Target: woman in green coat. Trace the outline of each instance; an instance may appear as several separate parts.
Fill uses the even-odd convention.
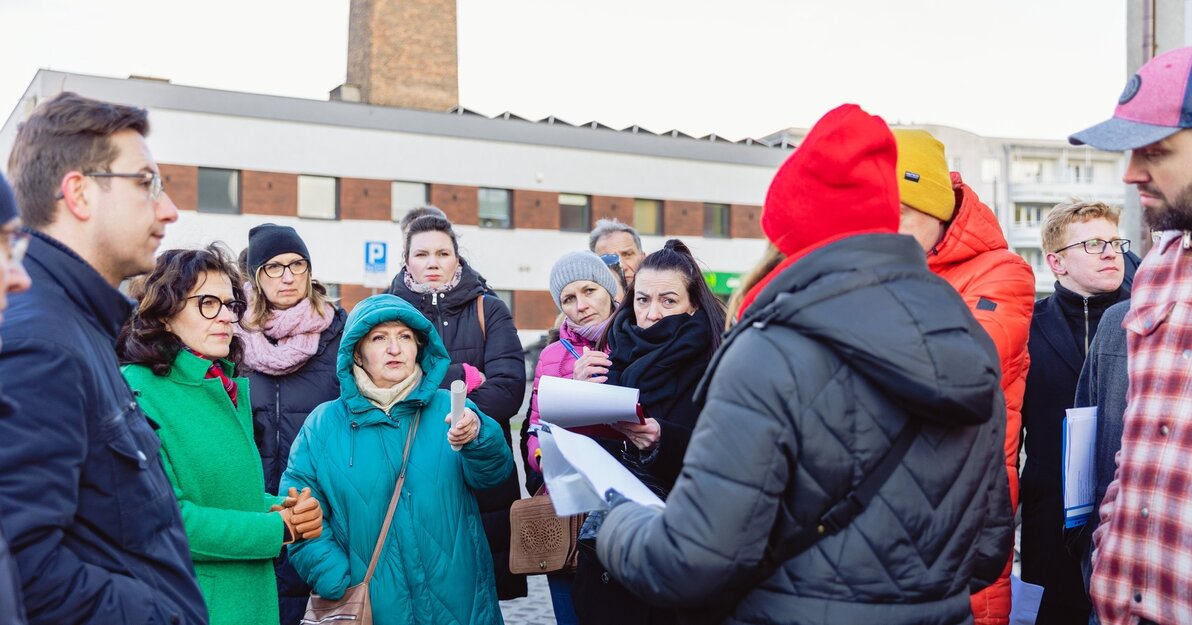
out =
[[[118,345],[124,375],[159,436],[164,467],[179,502],[198,581],[208,607],[212,624],[278,623],[276,584],[272,563],[285,543],[318,537],[322,530],[322,507],[306,493],[291,493],[291,497],[276,497],[265,492],[262,469],[254,442],[247,379],[232,377],[242,347],[231,331],[245,308],[233,259],[218,246],[200,250],[173,250],[163,253],[143,286],[138,307],[122,331]]]
[[[500,484],[512,469],[513,457],[499,425],[469,402],[462,418],[450,426],[450,392],[439,388],[451,360],[433,325],[411,305],[392,295],[376,295],[359,303],[348,317],[336,364],[342,396],[313,410],[293,445],[280,488],[308,488],[324,508],[326,532],[319,538],[290,546],[290,563],[321,597],[338,600],[349,586],[362,582],[400,472],[407,433],[418,417],[402,492],[369,589],[376,625],[501,624],[490,553],[473,491]]]

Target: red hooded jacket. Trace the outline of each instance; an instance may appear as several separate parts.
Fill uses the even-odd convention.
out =
[[[1018,503],[1018,464],[1022,404],[1029,364],[1027,345],[1035,296],[1035,282],[1033,271],[1027,262],[1009,249],[996,216],[962,180],[957,172],[950,174],[957,200],[957,209],[943,239],[927,256],[928,269],[953,285],[997,346],[1002,372],[1002,385],[1007,411],[1005,454],[1011,501],[1016,510]],[[1009,577],[1013,554],[1008,554],[1006,569],[998,582],[972,597],[975,625],[1007,625],[1011,604]]]

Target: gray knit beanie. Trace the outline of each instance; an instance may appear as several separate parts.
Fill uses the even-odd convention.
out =
[[[566,254],[557,260],[551,270],[549,288],[556,305],[562,310],[561,299],[561,293],[566,286],[575,281],[586,280],[597,283],[609,292],[610,298],[615,299],[617,291],[617,280],[608,266],[595,254],[589,251],[579,251]]]

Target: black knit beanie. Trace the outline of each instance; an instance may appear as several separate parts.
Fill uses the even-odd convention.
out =
[[[249,268],[254,272],[275,256],[287,253],[296,253],[309,260],[310,256],[307,247],[294,228],[270,223],[255,226],[249,231],[248,260]]]

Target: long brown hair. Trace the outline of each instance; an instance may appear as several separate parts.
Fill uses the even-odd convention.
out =
[[[117,356],[122,364],[140,364],[148,366],[157,376],[167,375],[183,345],[180,339],[166,328],[167,321],[184,309],[190,292],[205,272],[222,273],[230,279],[234,299],[244,299],[242,280],[233,257],[227,247],[217,242],[198,250],[168,250],[159,256],[154,269],[139,287],[140,299],[135,312],[124,325],[117,340]],[[227,359],[238,366],[242,360],[244,347],[240,337],[233,337]]]
[[[725,330],[729,330],[737,323],[739,311],[746,294],[780,264],[787,257],[775,247],[773,243],[769,243],[761,260],[752,268],[742,276],[741,281],[728,300],[725,324]]]

